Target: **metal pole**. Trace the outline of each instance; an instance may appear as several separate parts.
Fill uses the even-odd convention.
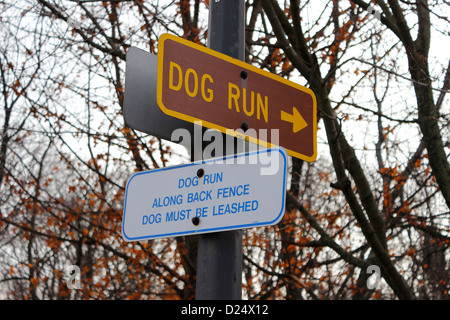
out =
[[[199,235],[198,244],[196,295],[196,300],[240,300],[242,295],[242,230]],[[208,39],[208,47],[237,59],[244,60],[245,52],[245,0],[210,0]],[[225,154],[231,154],[231,150],[225,150]]]

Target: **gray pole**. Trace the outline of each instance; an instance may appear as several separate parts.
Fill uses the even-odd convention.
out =
[[[204,234],[199,236],[198,245],[196,296],[196,300],[240,300],[242,295],[242,230]],[[208,39],[208,47],[237,59],[244,60],[245,54],[245,0],[210,0]],[[231,154],[230,149],[224,152]]]

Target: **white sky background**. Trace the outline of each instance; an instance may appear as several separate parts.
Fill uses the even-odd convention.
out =
[[[85,91],[90,86],[90,99],[109,108],[117,104],[116,97],[106,78],[96,75],[97,70],[105,76],[112,76],[113,68],[91,58],[80,57],[70,50],[61,50],[65,42],[45,37],[46,30],[42,30],[41,38],[45,40],[46,68],[52,68],[52,74],[57,74],[65,82],[76,85],[62,92],[51,108],[56,112],[60,109],[70,120],[74,127],[67,126],[64,136],[68,145],[72,148],[72,153],[89,155],[83,135],[74,135],[76,125],[86,126],[89,116],[91,128],[103,130],[107,123],[99,112],[90,111],[86,107],[86,99],[74,93]],[[392,72],[386,99],[383,104],[383,113],[395,119],[412,121],[417,117],[415,96],[409,77],[405,55],[403,49],[395,55],[383,61],[383,68]],[[343,122],[343,129],[349,142],[361,156],[362,163],[376,168],[374,149],[378,136],[376,123],[377,117],[371,113],[363,112],[355,107],[344,104],[338,109],[338,117],[344,118],[347,113],[350,119]],[[432,17],[433,24],[429,65],[432,76],[437,78],[433,83],[433,88],[440,88],[450,55],[449,26],[435,16],[448,16],[449,12],[437,12]],[[388,153],[386,163],[392,158],[392,163],[403,164],[419,144],[421,135],[416,124],[401,124],[383,119],[383,126],[400,127],[388,137],[388,144],[393,141],[402,145],[400,152]],[[336,83],[332,91],[331,98],[334,104],[340,101],[349,88],[361,77],[363,70],[372,70],[370,65],[354,60],[346,63],[339,71],[348,71],[344,74],[336,74]],[[330,2],[322,0],[302,8],[302,19],[304,30],[310,30],[311,37],[322,25],[314,25],[325,6],[328,6],[320,20],[329,20]],[[358,86],[357,91],[344,101],[357,104],[365,108],[376,111],[372,87],[373,78],[362,81]],[[148,45],[143,43],[139,32],[140,26],[134,12],[130,12],[128,20],[124,20],[133,31],[128,42],[148,51]],[[351,49],[346,53],[342,61],[354,58],[371,62],[370,43],[366,41]],[[318,160],[329,160],[328,142],[321,122],[319,122],[318,139]],[[392,46],[397,40],[390,31],[384,31],[378,44],[373,47],[383,55],[387,46]],[[170,159],[170,164],[190,161],[186,148],[167,142],[180,155]],[[54,30],[63,35],[71,33],[65,22],[55,20],[47,31]],[[25,15],[23,19],[17,22],[23,29],[32,29],[35,25],[30,15]],[[380,22],[375,18],[369,16],[363,29],[376,31]],[[30,37],[26,38],[19,36],[22,46],[32,47],[37,38]],[[203,5],[200,17],[201,24],[206,30],[208,15],[207,9]],[[165,9],[160,13],[170,15],[172,1],[158,1]],[[441,108],[441,114],[449,115],[448,94]],[[290,80],[306,86],[304,79],[294,72]],[[48,127],[45,123],[38,123],[30,130],[43,131]],[[389,73],[378,69],[378,76],[380,83]],[[386,89],[381,83],[377,88],[377,94],[381,97]],[[95,154],[105,152],[100,143],[94,147]],[[80,67],[81,64],[93,66],[92,74]],[[155,28],[154,33],[155,39],[166,30]],[[97,3],[84,5],[97,10],[102,10]],[[443,130],[443,138],[445,143],[449,133],[448,128]],[[118,125],[124,121],[112,113],[107,116],[116,117]],[[415,24],[412,14],[408,22],[413,29]],[[118,128],[110,128],[102,133],[111,134]],[[78,21],[83,27],[87,27],[88,20]],[[323,63],[323,75],[327,71],[328,65]],[[75,12],[68,12],[68,16],[76,16]],[[363,121],[355,120],[362,114]],[[28,1],[23,1],[31,6],[36,5]],[[124,11],[127,6],[122,6],[119,10]],[[122,63],[123,71],[127,64]],[[390,67],[396,62],[395,69]],[[358,38],[352,42],[358,44]],[[440,91],[435,91],[436,98]],[[255,32],[255,37],[261,36]],[[19,119],[21,114],[16,115]]]
[[[111,73],[111,68],[103,65],[101,61],[88,60],[77,56],[70,50],[62,51],[63,42],[47,39],[45,52],[48,56],[45,68],[52,68],[55,74],[65,74],[67,83],[75,83],[80,86],[61,93],[60,100],[51,106],[55,112],[64,112],[76,128],[78,124],[85,126],[89,115],[86,106],[86,100],[70,90],[82,91],[91,86],[91,99],[114,110],[117,104],[116,96],[105,78],[86,73],[80,67],[80,63],[92,63],[94,70],[101,70],[105,67],[107,71],[103,74]],[[349,142],[357,151],[364,166],[368,166],[375,171],[377,166],[374,150],[374,146],[378,138],[376,123],[377,116],[343,104],[339,109],[338,116],[343,117],[344,112],[349,114],[349,120],[343,122],[343,130]],[[415,95],[410,81],[404,52],[400,51],[394,58],[396,63],[400,61],[394,71],[397,76],[393,76],[383,106],[386,115],[396,119],[414,120],[417,116]],[[448,24],[444,24],[432,14],[432,22],[438,23],[433,26],[429,59],[430,72],[436,79],[433,83],[433,88],[441,88],[444,75],[450,56],[450,32]],[[416,124],[401,124],[383,119],[383,126],[400,126],[392,134],[395,138],[388,136],[389,141],[399,142],[401,148],[392,153],[387,154],[386,164],[403,165],[420,142],[421,135]],[[370,66],[355,61],[347,63],[341,70],[349,70],[345,75],[337,74],[331,97],[334,102],[340,101],[343,96],[362,74],[362,70],[369,70]],[[356,103],[366,108],[376,111],[370,80],[364,80],[359,87],[356,94],[352,94],[351,99],[345,101]],[[74,135],[75,129],[67,126],[64,136],[68,145],[73,149],[73,153],[89,158],[85,137]],[[330,5],[328,1],[320,0],[303,9],[303,17],[304,29],[311,27],[313,35],[321,26],[312,26],[321,10],[315,8]],[[330,160],[328,144],[322,124],[319,122],[318,141],[318,161],[322,165]],[[118,128],[106,128],[105,120],[99,112],[92,112],[91,125],[96,131],[111,134]],[[128,23],[132,28],[136,23],[135,38],[130,39],[130,43],[148,51],[149,47],[142,43],[138,24],[135,16],[130,12]],[[184,147],[166,142],[182,156],[170,159],[170,165],[189,161],[188,155]],[[395,38],[390,31],[385,31],[379,44],[380,52],[384,52],[384,46],[392,45]],[[48,129],[48,124],[32,121],[28,130],[41,131]],[[441,114],[447,114],[445,121],[449,119],[449,94],[441,107]],[[361,58],[361,45],[346,53],[346,59],[351,58],[352,51],[357,59]],[[367,20],[367,30],[376,30],[379,22],[375,18]],[[26,16],[20,23],[23,27],[32,28],[34,21]],[[66,23],[55,21],[51,27],[61,31],[67,28]],[[36,39],[19,37],[22,41],[22,45],[32,47]],[[207,10],[203,8],[201,19],[203,27],[207,25]],[[444,143],[449,141],[449,127],[442,130]],[[305,86],[304,79],[294,75],[289,79]],[[106,152],[100,143],[94,150],[95,154]],[[385,89],[381,83],[377,89],[377,94],[382,95]],[[379,69],[380,82],[387,73]],[[164,30],[155,29],[155,40]],[[435,12],[441,16],[450,16],[450,12]],[[370,51],[365,51],[365,57],[370,62]],[[355,121],[361,113],[365,116],[362,121]],[[173,4],[173,0],[165,0],[158,3]],[[20,120],[22,114],[18,112],[13,116]],[[85,4],[97,9],[99,4]],[[389,60],[382,66],[389,70]],[[411,17],[408,22],[413,28],[414,22]],[[1,29],[0,34],[5,39],[5,30]],[[116,118],[117,124],[123,123],[123,119]],[[57,66],[62,61],[67,62],[62,66]],[[32,5],[32,0],[23,2]],[[24,58],[16,56],[18,62]],[[434,91],[436,98],[440,91]],[[0,123],[4,115],[0,113]],[[118,173],[118,181],[123,177]],[[27,108],[26,103],[20,110]],[[359,76],[354,72],[359,69]],[[125,63],[121,64],[125,71]],[[52,56],[53,51],[58,56]],[[328,65],[323,65],[325,71]],[[86,81],[90,76],[92,81]],[[36,88],[36,95],[40,88]],[[108,116],[115,116],[111,112]],[[328,19],[327,15],[322,19]],[[355,38],[354,43],[359,41]]]
[[[403,56],[402,69],[395,69],[396,74],[404,75],[406,79],[398,77],[390,82],[393,86],[389,88],[387,101],[383,105],[391,104],[391,112],[386,115],[399,119],[403,119],[409,115],[403,115],[406,103],[410,105],[410,110],[416,110],[416,104],[411,84],[408,80],[409,76],[403,51]],[[344,122],[343,128],[350,142],[357,150],[370,149],[378,138],[375,124],[368,126],[366,121],[356,121],[352,123]],[[449,57],[450,42],[447,37],[437,32],[433,32],[430,55],[430,71],[434,76],[445,71]],[[355,61],[355,63],[349,62],[341,69],[349,71],[344,75],[337,74],[335,87],[332,92],[332,99],[339,102],[342,95],[340,91],[344,93],[361,75],[361,71],[371,69],[370,65],[365,65]],[[361,105],[366,108],[376,111],[372,91],[369,82],[365,81],[359,86],[357,95],[352,95],[353,102]],[[307,14],[302,16],[305,31],[315,22],[322,10],[322,6],[326,5],[330,6],[330,2],[322,0],[304,8],[302,12]],[[403,130],[399,133],[395,132],[400,140],[408,141],[412,151],[418,143],[418,129],[407,133]],[[328,157],[328,144],[324,135],[324,130],[318,130],[318,157]],[[91,87],[102,86],[106,89],[92,91],[99,95],[98,99],[113,95],[108,90],[107,84],[102,85],[96,81],[91,81]],[[353,113],[357,117],[361,112],[352,107],[343,105],[339,110],[350,115],[351,120]],[[390,31],[384,31],[380,46],[386,46],[386,39],[396,39]],[[368,29],[375,29],[380,22],[373,18],[366,21]],[[207,9],[203,8],[203,12],[200,16],[203,26],[207,26]],[[128,21],[129,25],[139,24],[132,12]],[[168,6],[174,1],[158,1],[164,6],[166,2],[168,7],[163,13],[167,14],[168,11],[174,9]],[[355,57],[359,59],[361,55],[361,46],[354,49]],[[301,84],[305,84],[301,77],[296,79],[291,76],[291,80]],[[363,120],[376,121],[376,116],[369,115]],[[169,143],[172,147],[177,149],[185,156],[184,148],[179,148]],[[417,137],[415,145],[410,143],[412,135]],[[321,26],[312,27],[311,35]],[[380,80],[386,73],[380,70],[379,76]],[[98,4],[85,4],[94,8],[98,8]],[[441,87],[442,83],[434,82],[434,87]],[[383,86],[379,85],[380,90],[379,95],[383,95]],[[343,60],[350,58],[351,52],[350,50]],[[143,46],[136,43],[139,48],[149,50]],[[370,52],[366,51],[366,54],[370,62]],[[359,76],[353,73],[358,69],[360,72]],[[324,14],[322,19],[328,19],[328,15]],[[414,21],[409,21],[410,26],[414,26]],[[155,28],[155,38],[159,31]],[[384,124],[389,125],[388,121],[384,119]],[[407,120],[412,120],[415,118],[410,116]],[[324,71],[329,66],[323,65]],[[84,118],[86,114],[77,116]],[[390,67],[385,64],[386,70]],[[446,113],[444,108],[440,111]],[[369,156],[368,162],[373,157]],[[137,41],[131,41],[132,45]],[[385,49],[381,48],[381,54]],[[440,74],[440,80],[444,76]],[[184,161],[182,159],[172,161]],[[359,40],[355,38],[354,43]],[[320,6],[320,10],[315,9]],[[443,24],[443,28],[448,27]],[[98,64],[97,68],[102,67]]]

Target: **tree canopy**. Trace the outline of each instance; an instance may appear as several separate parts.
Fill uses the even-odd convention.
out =
[[[243,230],[243,299],[448,299],[450,284],[450,113],[448,95],[450,88],[450,59],[448,54],[450,30],[449,1],[346,0],[309,1],[246,0],[246,62],[309,88],[316,94],[318,114],[318,158],[311,163],[291,157],[285,217],[277,226]],[[125,83],[126,51],[133,46],[157,55],[159,37],[166,32],[206,46],[208,37],[208,0],[38,0],[0,1],[0,75],[1,79],[0,130],[0,297],[6,299],[195,299],[197,240],[195,236],[126,243],[120,235],[126,181],[133,173],[190,161],[187,151],[178,145],[135,130],[126,125],[123,118]],[[80,269],[79,283],[75,289],[67,282],[73,265]]]

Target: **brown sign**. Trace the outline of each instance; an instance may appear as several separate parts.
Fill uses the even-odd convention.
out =
[[[315,160],[317,153],[317,138],[316,99],[314,93],[309,89],[243,62],[194,43],[165,33],[159,41],[157,102],[161,110],[168,115],[190,122],[201,121],[203,126],[239,137],[245,137],[250,141],[268,147],[277,145],[284,147],[290,155],[311,162]]]

